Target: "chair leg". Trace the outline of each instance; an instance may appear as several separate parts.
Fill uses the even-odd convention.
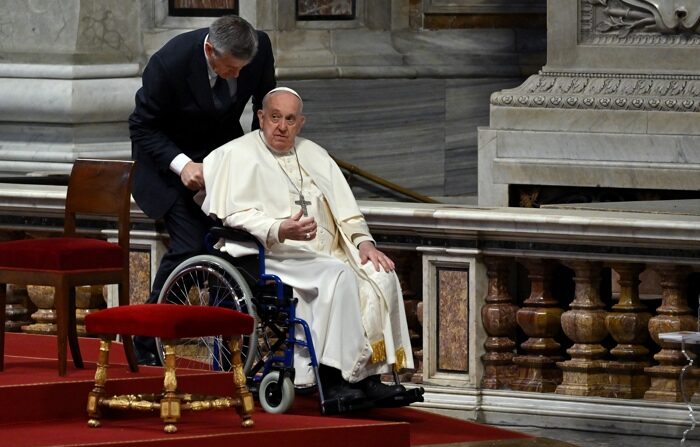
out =
[[[165,425],[163,430],[167,433],[175,433],[177,430],[176,423],[178,422],[181,412],[181,400],[177,394],[176,362],[175,353],[170,341],[166,341],[164,348],[165,357],[164,368],[164,381],[163,396],[160,402],[161,406],[161,417]]]
[[[122,334],[122,340],[126,358],[131,372],[138,372],[138,364],[132,337],[129,335]],[[129,292],[129,282],[128,279],[118,284],[118,296],[119,306],[130,305]]]
[[[89,427],[100,427],[101,424],[100,419],[102,415],[100,408],[100,401],[105,395],[105,387],[108,373],[109,355],[109,351],[111,344],[111,339],[105,336],[100,340],[100,349],[97,362],[97,366],[95,376],[95,385],[88,395],[87,412],[89,417],[88,424]]]
[[[76,307],[76,292],[75,287],[69,287],[67,291],[68,293],[68,339],[74,364],[76,368],[84,368],[84,365],[79,345],[77,328]]]
[[[0,371],[4,371],[4,346],[5,330],[6,308],[6,298],[7,288],[6,284],[0,284]]]
[[[67,369],[67,348],[69,344],[72,353],[74,365],[79,368],[83,368],[83,363],[78,344],[75,311],[75,293],[74,289],[65,284],[55,285],[54,302],[56,313],[57,335],[58,363],[59,376],[65,376]]]
[[[69,323],[68,315],[69,311],[67,303],[68,299],[68,292],[66,287],[62,285],[55,287],[54,296],[54,305],[56,313],[57,337],[58,361],[59,376],[66,376],[67,350],[67,327]]]
[[[232,368],[234,387],[234,395],[240,399],[240,404],[235,407],[241,419],[241,426],[246,428],[254,426],[254,421],[251,419],[254,407],[254,402],[252,394],[247,387],[245,374],[243,368],[241,357],[241,339],[237,335],[229,338],[230,351],[232,354]]]

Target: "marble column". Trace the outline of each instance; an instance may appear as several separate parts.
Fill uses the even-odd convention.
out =
[[[648,337],[648,325],[651,315],[640,301],[639,295],[640,273],[644,270],[644,266],[639,264],[616,264],[612,266],[618,274],[620,290],[618,303],[612,306],[612,310],[607,316],[605,322],[608,331],[618,344],[609,353],[616,359],[608,363],[609,382],[605,389],[605,394],[609,397],[632,399],[642,398],[650,385],[650,379],[644,372],[644,368],[650,365],[648,357],[649,351],[643,344]]]
[[[518,324],[529,338],[521,346],[521,350],[527,354],[514,357],[513,361],[518,367],[518,378],[511,382],[511,388],[523,391],[546,392],[553,392],[562,380],[562,371],[556,366],[556,362],[563,360],[560,350],[560,345],[554,338],[560,331],[560,321],[563,309],[559,308],[557,300],[551,295],[551,288],[552,262],[547,260],[522,261],[527,268],[531,291],[530,295],[516,315]]]
[[[601,344],[608,333],[605,324],[606,312],[599,295],[600,272],[601,266],[598,262],[580,261],[571,261],[565,264],[574,271],[575,291],[575,297],[570,306],[570,310],[563,313],[561,318],[562,328],[567,337],[574,342],[573,346],[566,351],[572,359],[557,364],[563,371],[563,381],[556,389],[556,393],[561,394],[583,396],[600,396],[604,394],[603,388],[607,381],[604,357],[607,351]]]
[[[0,95],[0,144],[0,176],[68,174],[73,160],[78,157],[129,158],[130,152],[127,118],[133,107],[134,94],[140,85],[139,69],[143,54],[139,0],[8,0],[0,3]]]
[[[487,268],[488,290],[484,305],[481,310],[482,321],[487,337],[484,345],[486,352],[482,357],[484,372],[481,384],[483,388],[497,389],[509,387],[516,374],[516,368],[513,363],[514,351],[516,347],[515,339],[517,326],[516,315],[518,309],[508,289],[508,281],[510,269],[513,264],[511,259],[505,258],[486,258],[484,262]]]
[[[657,315],[651,318],[648,324],[649,332],[654,341],[662,349],[653,357],[659,364],[644,369],[651,379],[651,385],[649,389],[644,395],[644,399],[662,401],[684,401],[684,391],[687,396],[692,396],[697,387],[697,366],[688,373],[689,380],[685,380],[685,389],[681,389],[680,372],[688,362],[678,343],[670,343],[662,341],[659,337],[660,333],[683,331],[695,331],[697,327],[697,320],[687,303],[685,292],[686,279],[690,271],[686,268],[670,265],[654,267],[661,277],[662,303],[656,310]]]

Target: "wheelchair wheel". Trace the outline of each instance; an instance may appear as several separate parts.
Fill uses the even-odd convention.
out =
[[[174,269],[167,279],[158,299],[158,303],[170,303],[193,306],[214,306],[230,308],[256,317],[255,309],[252,303],[252,293],[245,279],[237,269],[225,260],[211,255],[199,255],[184,261]],[[229,347],[220,337],[198,337],[178,340],[174,346],[177,368],[205,369],[227,371],[231,369],[231,355]],[[252,333],[242,336],[241,353],[244,372],[247,375],[255,361],[258,350],[257,324]],[[155,338],[161,361],[165,361],[161,339]]]
[[[295,394],[294,384],[289,377],[285,377],[280,385],[279,381],[280,371],[270,371],[262,380],[259,387],[259,396],[260,404],[266,412],[276,414],[281,414],[286,412],[291,406],[294,400]]]

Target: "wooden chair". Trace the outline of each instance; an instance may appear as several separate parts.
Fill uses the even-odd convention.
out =
[[[53,286],[57,328],[58,366],[59,376],[65,376],[67,365],[67,343],[70,347],[74,365],[78,368],[84,368],[78,342],[76,319],[75,287],[87,285],[118,284],[120,306],[129,305],[129,250],[130,196],[134,163],[130,161],[119,161],[79,159],[74,162],[69,181],[65,205],[64,233],[63,237],[19,240],[0,243],[0,310],[0,368],[1,372],[4,367],[4,339],[6,291],[6,284],[23,284]],[[79,233],[76,224],[76,217],[109,216],[117,218],[118,230],[118,244],[112,243]],[[138,368],[131,337],[125,337],[123,342],[130,369],[135,372]]]

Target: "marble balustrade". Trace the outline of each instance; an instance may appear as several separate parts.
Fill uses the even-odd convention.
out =
[[[688,426],[688,407],[683,401],[699,391],[697,367],[688,369],[682,382],[679,375],[688,362],[680,346],[660,341],[659,333],[697,329],[696,305],[700,267],[700,222],[697,212],[672,212],[648,212],[593,209],[557,208],[528,209],[363,201],[359,203],[381,248],[399,260],[418,370],[404,377],[427,388],[425,407],[454,416],[496,424],[550,426],[676,436]],[[59,234],[65,190],[62,186],[15,185],[0,186],[0,238]],[[132,302],[143,302],[159,258],[168,243],[163,233],[134,206],[132,214]],[[17,307],[23,292],[18,291],[6,310],[9,320],[27,317]],[[108,222],[93,222],[94,232],[108,238],[115,235]],[[115,298],[109,287],[104,292],[108,306]]]

